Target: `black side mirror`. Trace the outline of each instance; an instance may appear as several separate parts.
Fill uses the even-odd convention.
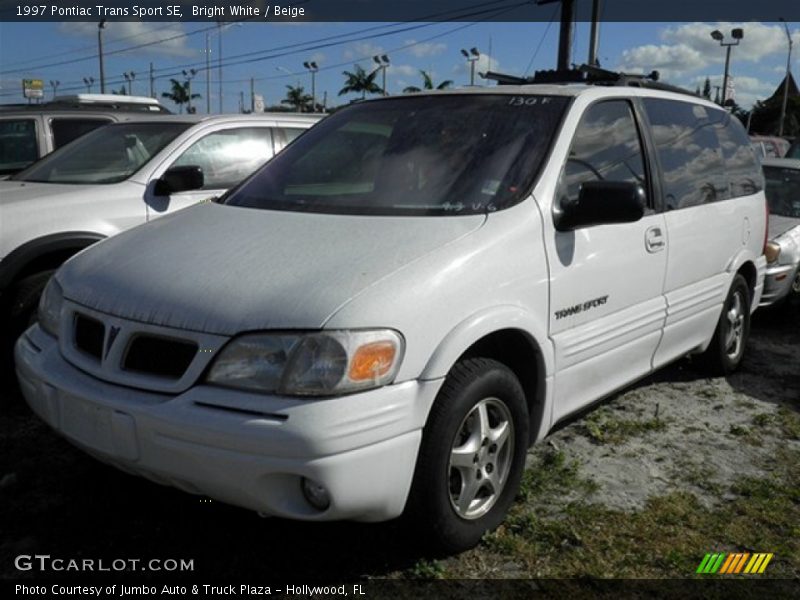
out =
[[[646,207],[646,194],[641,184],[630,182],[608,181],[590,181],[582,184],[577,201],[565,203],[555,213],[554,217],[556,228],[561,231],[568,231],[595,225],[636,222],[643,217]]]
[[[201,166],[176,166],[169,169],[155,182],[154,194],[158,196],[166,196],[177,192],[194,190],[202,188],[204,184],[204,176]]]

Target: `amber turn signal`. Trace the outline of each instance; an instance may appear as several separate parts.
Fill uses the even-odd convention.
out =
[[[780,255],[781,249],[780,245],[772,241],[771,241],[766,244],[764,252],[766,258],[768,263],[772,263],[776,261]]]
[[[378,341],[363,345],[357,349],[351,361],[348,376],[353,381],[363,381],[376,379],[388,373],[392,366],[396,356],[397,348],[392,342],[386,341]]]

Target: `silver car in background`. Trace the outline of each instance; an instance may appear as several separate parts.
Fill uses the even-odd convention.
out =
[[[763,164],[766,181],[766,194],[770,212],[768,238],[765,252],[768,262],[764,291],[760,306],[767,306],[779,303],[791,296],[800,297],[800,159],[776,158],[764,158]]]

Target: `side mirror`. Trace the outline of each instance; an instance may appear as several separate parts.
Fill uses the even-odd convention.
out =
[[[646,207],[646,194],[641,184],[630,182],[608,181],[590,181],[582,184],[577,201],[563,204],[554,216],[556,228],[561,231],[568,231],[595,225],[636,222],[643,217]]]
[[[202,188],[204,184],[204,176],[201,166],[176,166],[169,169],[155,182],[154,194],[158,196],[166,196],[177,192],[194,190]]]

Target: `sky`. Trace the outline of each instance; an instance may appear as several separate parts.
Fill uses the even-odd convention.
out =
[[[149,64],[154,65],[156,96],[169,89],[169,77],[183,78],[181,70],[196,69],[191,91],[203,97],[195,102],[200,113],[207,112],[206,41],[209,47],[211,112],[219,112],[219,73],[216,67],[221,36],[223,61],[222,78],[224,112],[237,112],[242,91],[248,108],[250,101],[250,78],[254,78],[255,93],[264,95],[267,105],[279,102],[285,95],[287,85],[301,85],[311,93],[311,76],[303,67],[303,61],[315,61],[320,69],[316,76],[317,99],[321,103],[326,94],[329,107],[355,99],[354,94],[339,96],[345,78],[341,73],[359,63],[369,70],[374,69],[373,54],[387,54],[391,64],[387,71],[387,92],[394,94],[411,85],[421,86],[420,69],[432,73],[435,84],[452,79],[454,87],[469,85],[470,69],[460,50],[475,47],[481,52],[475,71],[493,70],[518,75],[555,67],[558,38],[558,21],[547,23],[249,23],[224,26],[221,31],[214,23],[107,22],[103,35],[107,92],[120,89],[125,81],[122,73],[135,73],[131,90],[138,95],[150,95]],[[726,50],[710,37],[710,32],[719,28],[729,41],[732,27],[744,28],[744,40],[732,49],[731,66],[736,102],[746,108],[772,94],[785,75],[788,46],[783,23],[605,23],[601,24],[599,54],[602,67],[633,72],[661,71],[661,80],[695,90],[709,76],[713,85],[721,85]],[[100,92],[96,23],[34,23],[0,22],[0,103],[22,102],[21,78],[43,78],[48,98],[53,96],[49,81],[59,81],[58,94],[88,91],[82,80],[93,76],[92,92]],[[584,22],[575,25],[573,63],[587,62],[589,26]],[[794,43],[792,66],[796,79],[800,74],[800,23],[788,23]],[[477,76],[475,84],[487,84]]]

